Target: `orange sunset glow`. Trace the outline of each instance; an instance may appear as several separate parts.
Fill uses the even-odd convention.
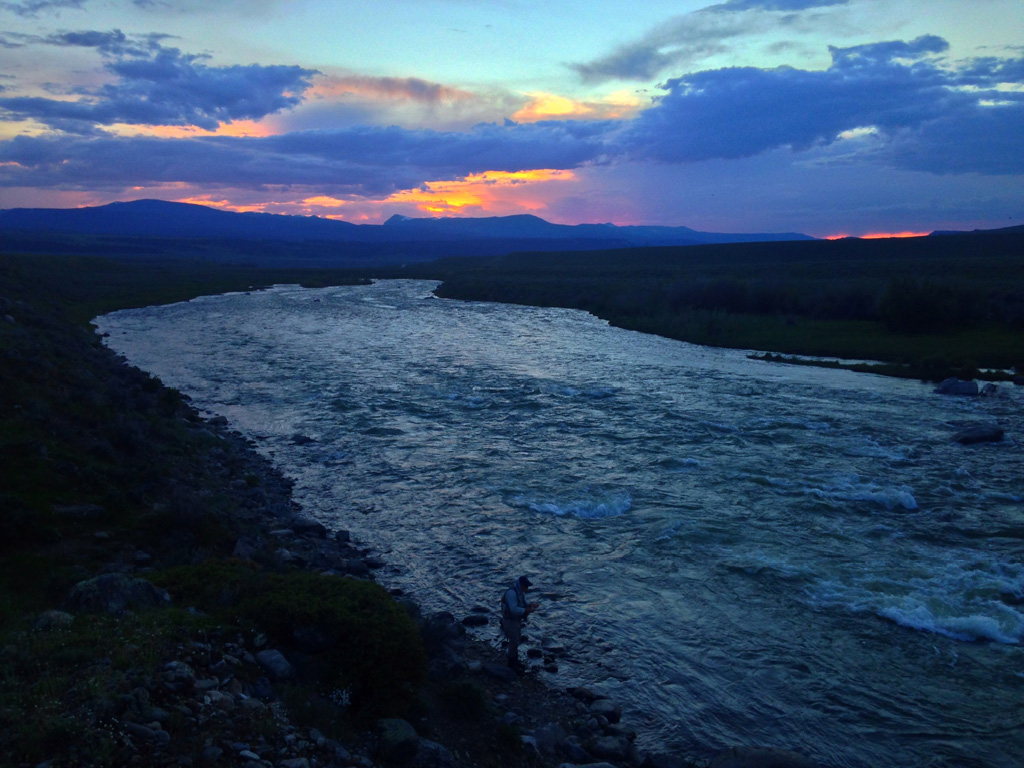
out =
[[[826,236],[825,239],[832,240],[836,240],[851,237],[855,237],[859,239],[876,239],[899,238],[906,238],[927,236],[931,233],[926,231],[922,232],[904,231],[903,232],[887,233],[871,233],[859,235],[839,234]]]
[[[572,170],[539,169],[527,171],[511,172],[491,171],[468,175],[464,179],[453,181],[429,181],[421,188],[400,191],[385,199],[382,203],[414,203],[419,210],[433,215],[458,213],[468,208],[475,208],[494,213],[495,206],[514,197],[516,206],[521,210],[542,210],[546,205],[539,198],[531,200],[529,195],[523,193],[528,185],[540,182],[575,180],[576,176]]]

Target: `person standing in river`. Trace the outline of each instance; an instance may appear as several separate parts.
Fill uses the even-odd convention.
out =
[[[538,603],[526,603],[526,593],[532,584],[526,576],[520,576],[504,594],[502,598],[502,612],[501,627],[508,641],[507,658],[508,666],[518,672],[524,671],[525,667],[519,659],[518,651],[522,633],[522,626],[528,616],[538,607]]]

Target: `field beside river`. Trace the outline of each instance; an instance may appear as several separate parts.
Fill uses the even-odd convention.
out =
[[[437,294],[450,298],[584,309],[618,326],[705,345],[803,356],[886,363],[869,369],[882,374],[936,380],[955,374],[963,378],[1010,379],[1009,368],[1024,369],[1024,232],[1017,228],[1011,230],[902,239],[762,243],[562,253],[519,253],[499,257],[457,258],[373,273],[377,276],[428,277],[445,281]]]

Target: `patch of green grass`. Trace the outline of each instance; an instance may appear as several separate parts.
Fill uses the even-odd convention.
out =
[[[399,714],[412,704],[425,675],[426,659],[416,624],[382,587],[372,582],[308,572],[275,573],[264,571],[252,562],[233,560],[212,560],[196,566],[180,566],[152,575],[153,581],[168,590],[176,601],[195,606],[223,620],[264,631],[278,645],[293,643],[296,629],[308,628],[330,639],[330,646],[313,660],[322,668],[321,676],[328,688],[348,690],[354,714],[366,717]]]
[[[0,638],[0,763],[14,765],[24,763],[34,764],[58,754],[67,754],[69,743],[96,760],[108,755],[114,741],[103,729],[117,698],[132,688],[133,670],[149,669],[156,665],[171,644],[186,639],[204,628],[204,620],[176,610],[159,610],[114,617],[105,615],[78,615],[68,628],[40,631],[23,627],[5,629]]]

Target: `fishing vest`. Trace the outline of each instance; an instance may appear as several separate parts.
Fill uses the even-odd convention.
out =
[[[501,601],[502,611],[502,618],[509,620],[520,620],[523,616],[514,616],[511,611],[511,606],[509,603],[508,596],[510,592],[514,593],[517,607],[526,608],[525,594],[519,589],[517,584],[503,592]]]

